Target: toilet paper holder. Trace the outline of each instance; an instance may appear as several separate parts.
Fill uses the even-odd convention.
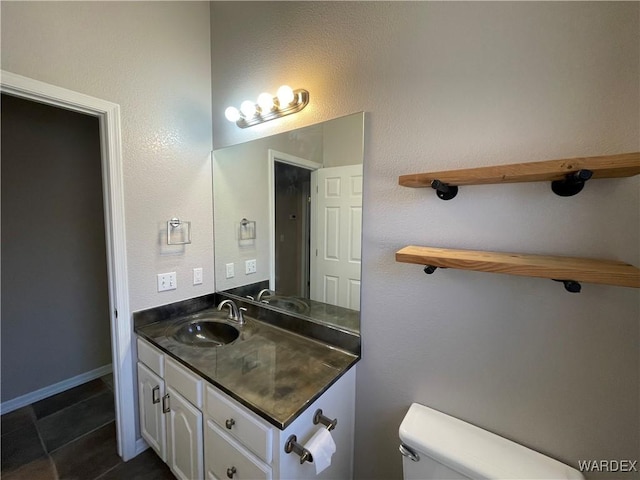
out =
[[[300,456],[300,465],[304,464],[305,461],[312,463],[313,459],[311,452],[297,442],[297,435],[290,435],[287,440],[285,444],[284,451],[288,454],[292,452]]]
[[[333,420],[323,415],[322,409],[317,409],[313,417],[313,424],[321,424],[325,426],[329,431],[333,430],[337,425],[337,418]]]
[[[288,454],[292,452],[300,456],[300,464],[302,464],[306,461],[313,463],[313,457],[310,451],[297,442],[297,435],[290,435],[287,440],[284,447],[284,451]],[[313,417],[313,425],[322,424],[330,431],[334,429],[337,425],[337,419],[331,419],[323,415],[322,409],[317,409]]]

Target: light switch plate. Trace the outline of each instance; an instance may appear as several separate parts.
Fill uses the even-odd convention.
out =
[[[233,278],[235,274],[234,273],[234,263],[227,263],[226,266],[226,278]]]
[[[203,269],[201,268],[193,268],[193,285],[199,285],[203,283]]]
[[[157,274],[157,288],[159,292],[170,290],[175,290],[177,287],[176,272],[168,272],[170,273]]]

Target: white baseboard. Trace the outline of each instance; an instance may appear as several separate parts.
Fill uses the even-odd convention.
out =
[[[26,394],[4,402],[0,403],[0,414],[5,414],[69,389],[108,374],[112,372],[112,364],[108,364],[93,370],[62,381]]]

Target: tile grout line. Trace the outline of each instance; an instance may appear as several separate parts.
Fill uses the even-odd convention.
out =
[[[40,429],[40,421],[64,412],[71,408],[90,400],[109,391],[110,396],[115,396],[114,389],[103,379],[101,379],[104,389],[66,406],[56,411],[42,417],[38,418],[34,404],[28,405],[28,422],[35,429],[38,441],[44,455],[38,458],[46,461],[49,467],[53,466],[53,470],[54,480],[60,480],[60,474],[56,463],[53,457],[53,454],[63,448],[71,445],[75,442],[115,422],[115,417],[108,420],[89,431],[78,436],[50,451],[49,452],[44,440],[43,434]],[[106,471],[97,476],[94,480],[101,477],[123,463],[122,459],[118,456],[118,462]],[[14,432],[2,432],[2,436],[9,434]],[[23,467],[29,464],[24,464],[18,468]],[[15,431],[22,430],[17,428]]]
[[[51,456],[46,447],[44,440],[40,431],[37,424],[37,418],[35,414],[35,411],[30,404],[33,415],[33,425],[35,429],[42,448],[45,454],[45,457],[53,467],[54,472],[55,476],[55,480],[59,480],[59,475],[56,463]]]
[[[50,454],[52,454],[67,446],[68,446],[81,439],[89,435],[106,426],[111,423],[115,422],[115,419],[113,419],[105,422],[105,423],[98,426],[93,429],[78,436],[72,439],[66,443],[48,452]]]
[[[98,480],[106,475],[121,465],[125,463],[126,462],[123,462],[121,458],[120,459],[119,463],[118,463],[104,472],[103,472],[99,475],[92,480]]]
[[[108,425],[115,422],[115,420],[111,420],[99,426],[90,431],[83,434],[77,437],[52,451],[52,453],[57,451],[65,447],[69,446],[77,441],[82,439],[87,436]],[[91,479],[83,479],[86,480],[97,480],[105,475],[120,465],[124,463],[121,457],[118,455],[118,462],[107,470],[99,474],[98,476]],[[56,475],[57,473],[57,467],[56,469]]]
[[[110,391],[113,396],[113,391],[105,384],[106,390],[98,392],[74,403],[68,405],[58,410],[40,418],[36,417],[35,421],[36,423],[40,421],[45,419],[63,412],[68,409],[86,401],[94,398],[102,394],[106,391]],[[36,415],[35,410],[34,411],[34,415]]]

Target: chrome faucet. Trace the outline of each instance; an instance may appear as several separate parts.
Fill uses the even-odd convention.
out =
[[[257,297],[257,301],[259,302],[264,301],[262,298],[264,295],[269,296],[274,295],[272,294],[276,293],[268,289],[264,289],[260,291]]]
[[[233,300],[227,299],[219,303],[217,310],[221,311],[225,305],[229,308],[229,313],[228,318],[236,322],[240,325],[245,325],[245,320],[243,314],[247,309],[243,307],[238,308],[236,304]]]

